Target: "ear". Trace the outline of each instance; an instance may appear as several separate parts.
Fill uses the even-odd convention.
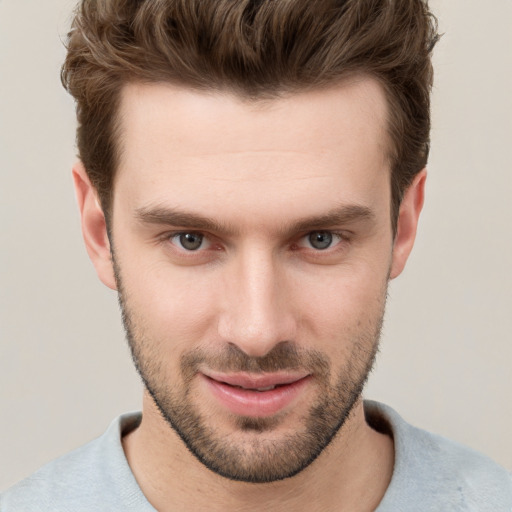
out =
[[[76,196],[81,218],[81,222],[82,232],[88,254],[92,262],[101,281],[108,287],[114,290],[117,290],[114,274],[113,264],[111,256],[110,243],[108,238],[105,217],[97,196],[96,190],[89,179],[82,163],[78,162],[73,169],[73,177]]]
[[[394,243],[390,278],[392,279],[400,275],[404,268],[410,253],[414,244],[419,218],[424,202],[424,198],[426,175],[426,169],[423,169],[416,177],[405,193],[401,203],[397,225],[397,230]]]

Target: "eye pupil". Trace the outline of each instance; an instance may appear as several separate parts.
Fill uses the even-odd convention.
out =
[[[199,249],[202,245],[203,237],[202,235],[194,233],[184,233],[179,236],[179,240],[182,247],[186,249],[191,251]]]
[[[309,235],[309,241],[312,247],[319,250],[327,249],[331,245],[333,240],[333,236],[331,233],[323,231],[319,231],[313,232]]]

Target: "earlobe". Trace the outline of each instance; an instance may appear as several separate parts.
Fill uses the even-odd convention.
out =
[[[419,218],[424,202],[424,198],[426,175],[426,169],[423,169],[416,177],[405,193],[400,208],[394,245],[390,277],[392,279],[400,275],[404,268],[413,246],[416,234]]]
[[[117,290],[116,284],[105,217],[97,196],[96,190],[89,179],[82,163],[78,162],[73,169],[73,178],[76,196],[81,219],[82,233],[88,254],[95,268],[99,278],[105,285],[114,290]]]

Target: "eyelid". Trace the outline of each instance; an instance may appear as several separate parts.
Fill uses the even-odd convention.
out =
[[[160,237],[160,240],[167,241],[178,250],[183,253],[191,254],[203,252],[212,246],[212,242],[210,237],[203,232],[195,230],[175,230],[177,231],[167,232]],[[181,236],[181,235],[189,234],[198,235],[202,237],[201,246],[197,249],[193,250],[187,249],[178,243],[174,243],[174,240]]]
[[[334,249],[338,247],[341,243],[349,241],[349,237],[347,233],[333,230],[329,229],[319,229],[315,230],[312,230],[300,236],[297,243],[295,245],[302,248],[304,247],[312,250],[319,253],[326,252]],[[309,237],[312,233],[328,233],[332,235],[335,240],[333,240],[333,244],[325,249],[318,249],[311,247],[309,243],[306,247],[302,242],[307,242]]]
[[[215,241],[215,237],[202,231],[191,229],[181,229],[166,232],[161,234],[158,238],[159,242],[172,245],[178,251],[182,254],[192,257],[216,246]],[[308,249],[319,255],[328,253],[340,248],[339,246],[350,242],[352,233],[345,231],[341,231],[330,229],[316,229],[304,233],[298,236],[292,244],[292,249]],[[173,239],[184,234],[193,234],[202,235],[205,246],[195,250],[188,250],[176,243],[173,243]],[[323,232],[329,233],[334,237],[333,244],[325,249],[317,249],[304,243],[312,233]]]

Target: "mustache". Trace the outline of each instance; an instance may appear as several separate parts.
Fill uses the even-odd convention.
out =
[[[212,353],[199,348],[182,355],[180,365],[183,375],[191,377],[198,372],[202,366],[218,372],[244,372],[257,374],[296,370],[306,370],[310,373],[327,378],[330,374],[330,364],[329,359],[319,351],[301,349],[294,344],[287,342],[281,342],[265,355],[256,357],[247,354],[234,344],[229,344],[220,352]]]

